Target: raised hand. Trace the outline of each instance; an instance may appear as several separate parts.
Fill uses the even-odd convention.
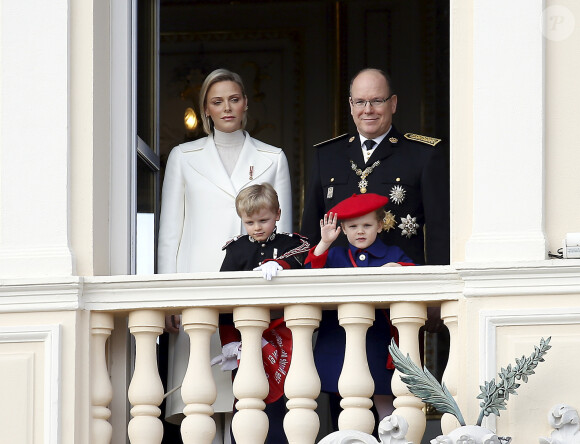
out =
[[[324,215],[324,218],[320,220],[321,234],[321,240],[316,247],[314,251],[314,255],[319,256],[326,252],[331,245],[337,238],[341,231],[341,227],[337,225],[338,221],[337,214],[331,212]]]
[[[321,240],[326,243],[330,244],[336,240],[340,234],[341,228],[340,226],[337,226],[338,219],[336,213],[331,212],[324,215],[320,222],[321,230]]]

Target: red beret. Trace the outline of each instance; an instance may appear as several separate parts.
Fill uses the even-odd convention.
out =
[[[350,197],[342,201],[329,210],[327,214],[331,212],[337,214],[338,219],[342,220],[356,218],[365,215],[385,206],[389,202],[387,197],[372,193],[368,193],[366,194],[354,194]]]

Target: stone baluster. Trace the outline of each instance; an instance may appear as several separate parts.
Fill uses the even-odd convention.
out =
[[[287,406],[289,410],[284,419],[284,428],[289,444],[314,444],[320,427],[320,422],[315,410],[317,406],[316,399],[320,393],[321,385],[314,362],[312,350],[312,336],[315,329],[319,326],[322,312],[320,307],[307,305],[293,305],[285,308],[284,316],[287,326],[292,332],[293,347],[291,364],[284,387],[286,395],[288,399]]]
[[[424,325],[427,318],[425,303],[396,302],[390,305],[390,318],[393,325],[398,328],[399,338],[399,347],[403,354],[408,354],[417,365],[421,366],[418,338],[418,334],[420,327]],[[424,403],[409,391],[405,384],[400,379],[400,372],[395,370],[392,380],[391,385],[393,393],[396,397],[394,403],[395,409],[394,414],[404,417],[409,425],[409,431],[406,437],[407,440],[416,443],[420,443],[426,428],[426,419],[423,410]]]
[[[165,316],[162,311],[146,310],[132,311],[129,316],[129,328],[135,339],[135,368],[128,392],[128,397],[132,406],[131,413],[133,417],[128,424],[128,436],[132,444],[160,444],[163,437],[163,426],[159,418],[160,412],[159,406],[163,399],[164,391],[157,367],[156,346],[157,337],[163,332]]]
[[[265,405],[264,400],[270,390],[263,366],[261,348],[261,339],[263,331],[269,326],[270,314],[268,309],[259,307],[236,307],[233,312],[235,326],[240,331],[242,340],[242,351],[239,368],[233,384],[233,393],[238,400],[236,404],[237,412],[232,419],[232,428],[236,442],[240,444],[264,444],[268,431],[268,418],[264,411]]]
[[[443,381],[451,394],[457,401],[459,369],[459,361],[457,340],[458,324],[458,301],[448,301],[441,304],[441,317],[449,331],[450,340],[449,355],[447,365],[443,375]],[[445,413],[441,419],[441,427],[443,435],[447,435],[453,430],[459,427],[460,425],[456,418],[452,414]]]
[[[112,437],[112,427],[108,420],[111,415],[111,411],[108,407],[113,397],[113,390],[107,367],[106,347],[106,343],[114,327],[114,319],[112,314],[105,313],[93,312],[91,316],[91,406],[92,417],[91,443],[96,444],[110,444]]]
[[[209,308],[190,308],[184,310],[182,314],[182,321],[185,332],[189,335],[190,343],[190,349],[188,366],[181,389],[182,398],[186,406],[184,410],[185,417],[181,425],[181,433],[184,444],[211,444],[216,433],[216,424],[211,417],[214,412],[211,405],[215,402],[217,395],[217,388],[212,376],[210,361],[210,340],[218,325],[218,310]]]
[[[343,410],[340,414],[338,422],[339,430],[353,429],[368,433],[372,433],[375,421],[371,411],[372,403],[371,398],[374,392],[374,383],[368,365],[366,350],[366,333],[369,327],[374,323],[375,311],[373,305],[356,303],[346,303],[338,305],[338,317],[340,325],[345,329],[346,339],[345,359],[338,383],[339,392],[342,398],[341,403]]]

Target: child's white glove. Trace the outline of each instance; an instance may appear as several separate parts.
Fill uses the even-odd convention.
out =
[[[284,268],[275,261],[268,261],[259,266],[253,269],[254,271],[261,270],[264,280],[271,280],[273,276],[276,276],[278,271]]]
[[[236,369],[238,366],[238,361],[241,357],[241,342],[231,342],[222,346],[222,353],[214,358],[210,361],[211,366],[218,364],[220,365],[222,371],[228,371]]]

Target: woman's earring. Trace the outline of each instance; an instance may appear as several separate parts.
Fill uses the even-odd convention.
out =
[[[248,106],[246,106],[245,109],[246,112],[248,110]]]

